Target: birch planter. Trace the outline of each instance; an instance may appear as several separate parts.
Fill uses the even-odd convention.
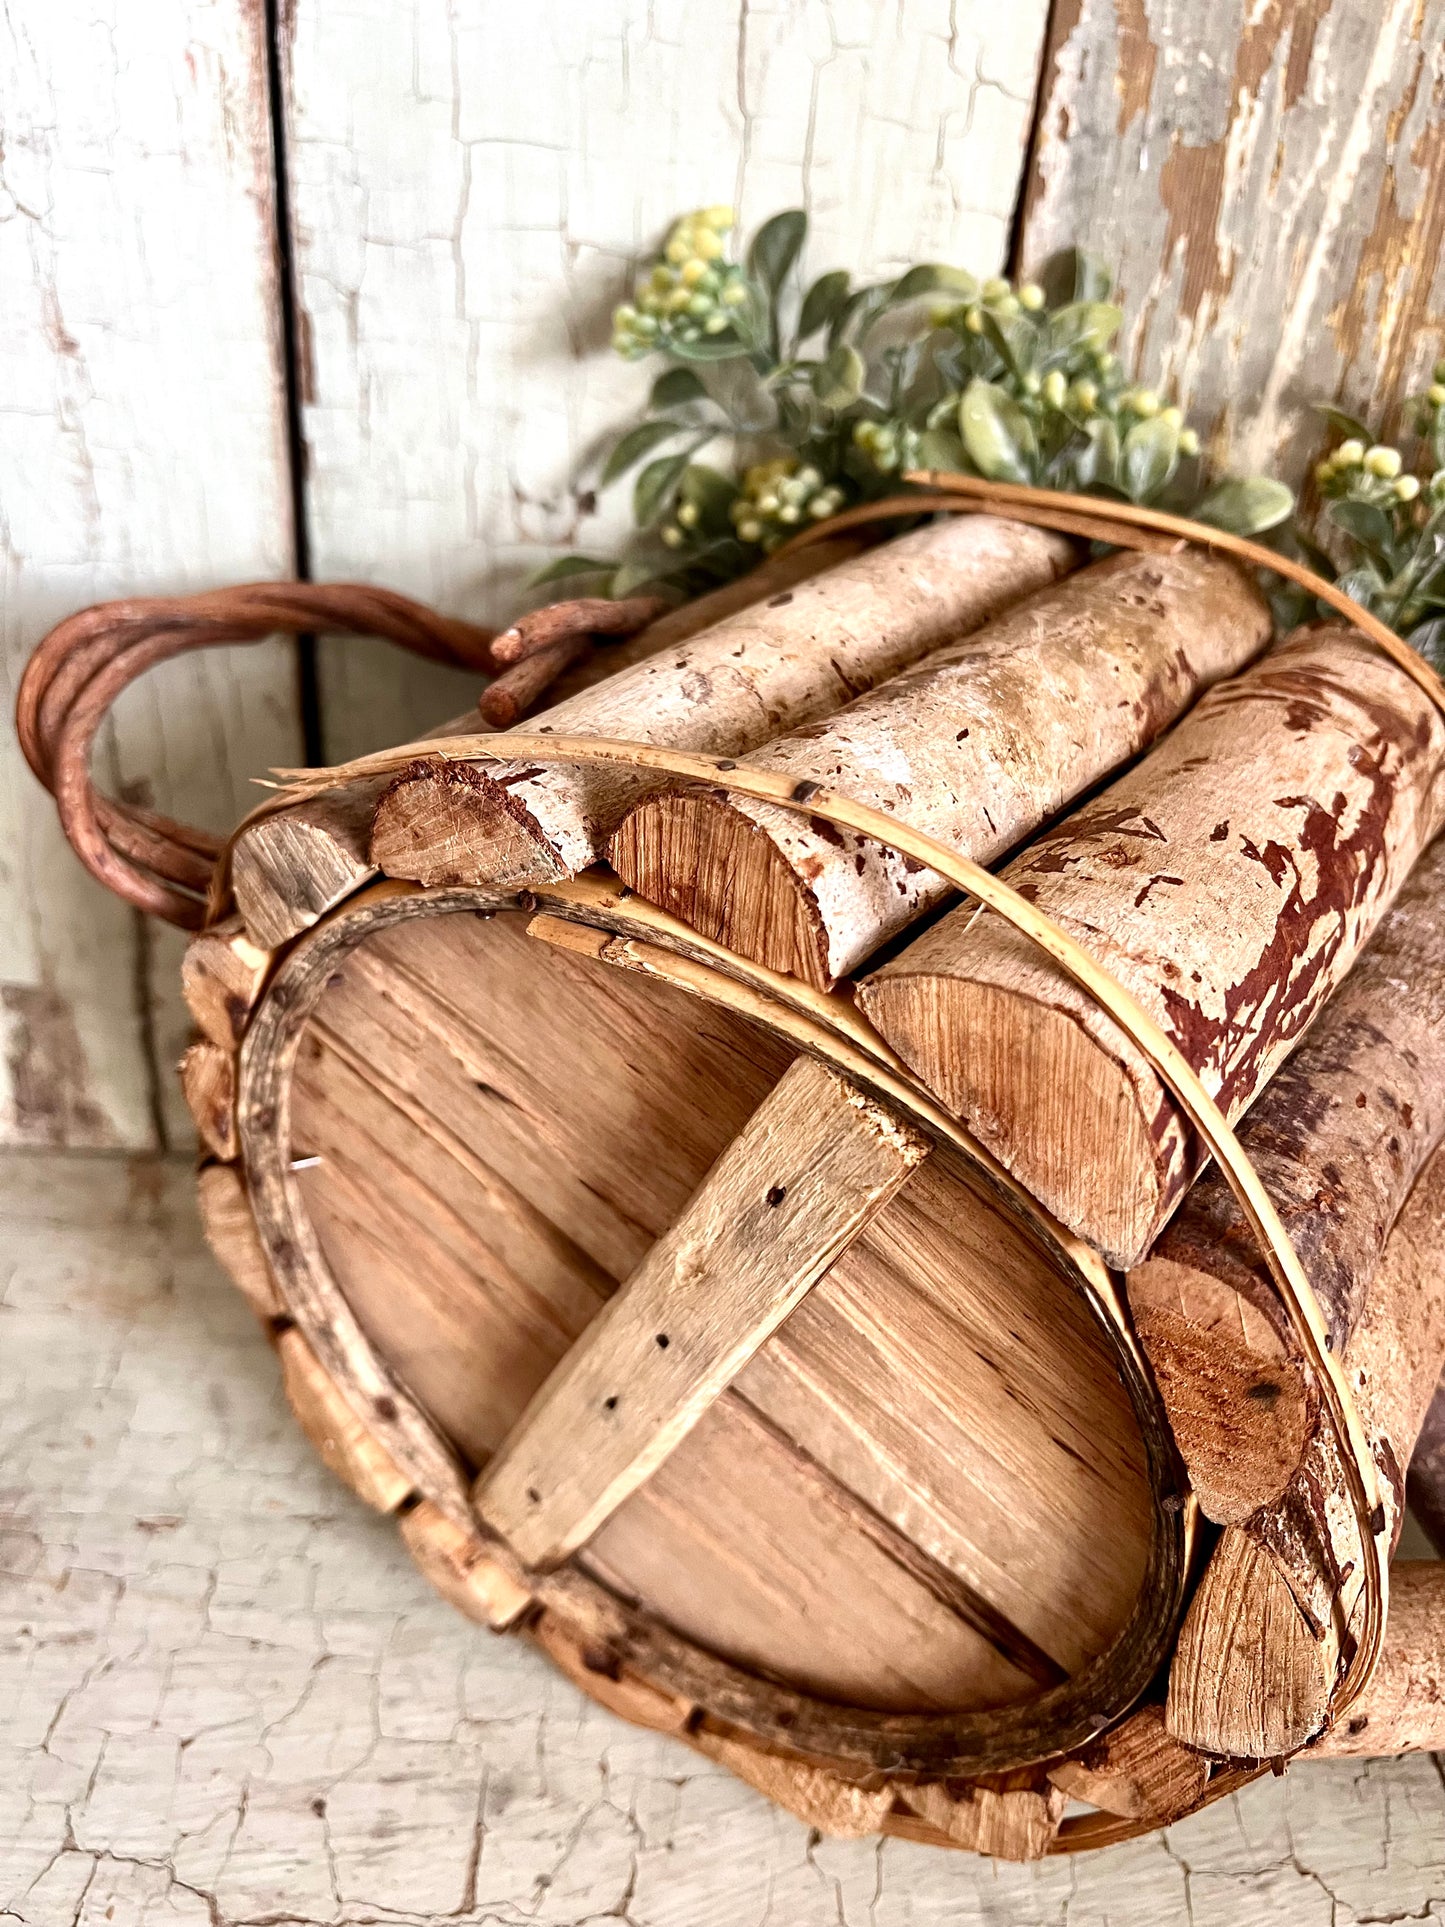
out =
[[[502,761],[476,729],[316,777],[242,827],[212,897],[221,914],[187,952],[182,984],[199,1032],[182,1075],[208,1153],[200,1184],[206,1234],[275,1342],[288,1400],[327,1464],[397,1525],[423,1572],[466,1614],[531,1639],[602,1704],[713,1757],[823,1832],[880,1832],[1021,1858],[1129,1837],[1243,1785],[1241,1760],[1383,1740],[1434,1745],[1435,1719],[1402,1708],[1412,1683],[1437,1681],[1445,1616],[1433,1582],[1411,1580],[1400,1637],[1371,1686],[1402,1477],[1445,1353],[1438,881],[1445,723],[1398,644],[1333,626],[1302,632],[1238,675],[1266,637],[1262,603],[1234,563],[1170,546],[1178,528],[1149,528],[1150,551],[1084,570],[1061,537],[979,515],[862,552],[848,535],[616,643],[614,676],[575,662],[572,689]],[[941,896],[945,878],[979,895],[859,982],[826,987]],[[497,639],[507,676],[576,643],[590,604]],[[979,869],[1141,749],[1133,768],[1007,866],[1012,892]],[[1226,1528],[1188,1601],[1196,1499]],[[1282,1225],[1224,1117],[1256,1106],[1243,1134],[1278,1196]],[[1234,1188],[1206,1176],[1160,1241],[1208,1146]],[[590,861],[606,843],[658,906]],[[651,605],[601,611],[614,633],[648,621]],[[1319,1315],[1284,1228],[1295,1231],[1324,1301]],[[1066,504],[1074,535],[1113,527]],[[1272,1255],[1254,1259],[1242,1209]]]

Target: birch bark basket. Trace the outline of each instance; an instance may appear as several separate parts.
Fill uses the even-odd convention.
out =
[[[739,753],[826,714],[1068,570],[1076,549],[1062,537],[992,517],[972,516],[934,524],[867,553],[690,638],[665,660],[654,656],[543,712],[533,725],[539,731],[616,737],[724,754]],[[377,814],[371,857],[387,874],[430,883],[472,883],[515,887],[563,878],[591,865],[628,807],[655,785],[655,778],[600,767],[535,768],[512,763],[408,771],[391,787]]]
[[[1358,962],[1298,1051],[1280,1071],[1243,1123],[1239,1137],[1277,1207],[1325,1313],[1334,1350],[1343,1353],[1374,1294],[1384,1244],[1420,1171],[1445,1134],[1445,838],[1427,850]],[[1196,1495],[1206,1515],[1220,1524],[1241,1524],[1282,1495],[1302,1464],[1319,1418],[1292,1332],[1251,1233],[1225,1181],[1212,1169],[1201,1177],[1148,1257],[1128,1275],[1128,1298]]]
[[[892,813],[980,863],[990,864],[1095,783],[1150,744],[1206,686],[1242,668],[1270,636],[1269,610],[1247,575],[1233,564],[1197,551],[1170,555],[1121,555],[1081,572],[992,621],[973,637],[932,654],[828,719],[805,726],[750,756],[751,763],[831,787]],[[611,840],[609,862],[626,883],[716,941],[771,968],[826,986],[856,967],[890,937],[949,893],[942,877],[872,840],[772,805],[693,789],[650,798],[631,813]]]
[[[1340,982],[1441,822],[1445,721],[1419,686],[1364,639],[1340,625],[1298,631],[1243,676],[1219,686],[1137,766],[1007,866],[1004,878],[1083,943],[1163,1025],[1232,1122],[1245,1111]],[[1055,1216],[1125,1270],[1141,1260],[1196,1174],[1201,1156],[1185,1120],[1150,1066],[1065,974],[998,920],[964,904],[859,986],[862,1005],[892,1046]]]

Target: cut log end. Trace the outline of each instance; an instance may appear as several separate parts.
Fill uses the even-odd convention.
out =
[[[231,917],[194,937],[182,958],[180,974],[183,999],[202,1036],[225,1049],[234,1050],[240,1043],[271,966],[272,953],[254,942],[240,916]]]
[[[268,1325],[285,1314],[286,1307],[274,1279],[259,1236],[243,1180],[235,1166],[223,1163],[207,1164],[197,1176],[198,1203],[204,1237],[215,1258],[261,1320]]]
[[[698,793],[662,795],[635,808],[612,837],[608,858],[626,884],[710,939],[769,968],[824,988],[829,986],[826,933],[815,902],[769,836],[723,798]]]
[[[238,908],[253,939],[272,949],[279,948],[369,880],[372,870],[366,847],[371,818],[382,783],[377,778],[344,786],[252,822],[237,835],[232,852],[231,880]]]
[[[385,874],[427,885],[490,884],[505,888],[558,880],[566,873],[548,844],[521,814],[510,809],[504,788],[470,764],[420,761],[408,767],[386,788],[375,815],[370,844],[371,862]]]
[[[951,1110],[967,1119],[1027,1190],[1046,1201],[1065,1224],[1088,1223],[1094,1241],[1114,1261],[1143,1247],[1166,1209],[1163,1185],[1167,1169],[1136,1087],[1120,1064],[1100,1051],[1071,1013],[983,982],[931,974],[908,975],[896,968],[862,983],[858,997],[866,1013],[898,1053]]]
[[[1225,1530],[1186,1615],[1170,1673],[1166,1719],[1169,1732],[1189,1746],[1218,1757],[1261,1760],[1281,1758],[1303,1747],[1325,1725],[1335,1674],[1336,1640],[1318,1637],[1303,1616],[1285,1578],[1269,1552],[1240,1530]]]
[[[1297,1359],[1289,1355],[1268,1319],[1221,1278],[1167,1258],[1151,1257],[1128,1274],[1128,1298],[1135,1325],[1151,1366],[1194,1491],[1206,1516],[1220,1525],[1242,1525],[1261,1506],[1279,1501],[1299,1466],[1314,1423],[1315,1404]]]
[[[1209,1767],[1204,1758],[1168,1733],[1162,1707],[1153,1703],[1140,1708],[1079,1753],[1047,1769],[1050,1782],[1066,1794],[1123,1818],[1146,1820],[1155,1825],[1164,1825],[1195,1808],[1209,1780]]]

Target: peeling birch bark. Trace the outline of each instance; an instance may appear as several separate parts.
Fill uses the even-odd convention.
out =
[[[1359,960],[1304,1041],[1245,1118],[1239,1137],[1281,1216],[1323,1307],[1334,1350],[1344,1352],[1364,1310],[1388,1235],[1424,1164],[1445,1135],[1445,838],[1426,851]],[[1290,1328],[1257,1245],[1224,1179],[1212,1168],[1201,1177],[1148,1257],[1128,1275],[1129,1301],[1195,1492],[1208,1518],[1240,1525],[1260,1506],[1279,1498],[1301,1463],[1319,1415]]]
[[[1167,1724],[1176,1737],[1211,1754],[1262,1759],[1293,1752],[1321,1730],[1362,1596],[1362,1560],[1359,1534],[1337,1450],[1321,1429],[1311,1439],[1302,1464],[1279,1501],[1260,1508],[1244,1525],[1225,1529],[1187,1614],[1170,1673]],[[1394,1545],[1404,1515],[1404,1470],[1445,1361],[1445,1154],[1442,1147],[1426,1165],[1386,1245],[1371,1292],[1342,1356],[1346,1372],[1375,1455],[1387,1545]]]
[[[972,515],[938,522],[867,552],[692,636],[666,657],[652,656],[543,712],[531,725],[535,732],[615,737],[723,754],[739,753],[838,709],[844,703],[1064,573],[1075,555],[1067,540],[1027,526]],[[403,772],[378,809],[371,856],[387,874],[419,881],[524,886],[578,873],[597,859],[622,815],[657,783],[644,774],[597,766],[535,768],[513,762],[484,767],[449,765]]]
[[[750,754],[750,763],[828,786],[894,815],[981,864],[991,864],[1090,787],[1149,745],[1208,685],[1242,668],[1270,637],[1269,610],[1250,579],[1233,565],[1194,550],[1170,556],[1123,554],[1080,573],[1002,615],[967,640],[938,650],[838,712]],[[638,805],[613,835],[608,861],[629,886],[733,951],[825,987],[856,968],[880,945],[951,893],[943,878],[869,839],[767,803],[680,788]]]
[[[1138,765],[1011,862],[1003,877],[1077,938],[1171,1036],[1231,1121],[1244,1112],[1312,1022],[1393,900],[1445,811],[1445,720],[1420,688],[1362,638],[1336,626],[1299,630],[1243,676],[1218,686]],[[1192,1131],[1146,1060],[1065,973],[999,919],[964,904],[860,985],[860,1002],[886,1039],[1038,1199],[1122,1269],[1139,1263],[1201,1164]]]

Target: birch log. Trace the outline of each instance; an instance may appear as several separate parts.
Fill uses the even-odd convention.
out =
[[[1192,550],[1175,555],[1121,554],[1032,597],[964,641],[937,651],[822,722],[807,725],[750,756],[751,763],[830,786],[898,817],[980,863],[989,865],[1083,792],[1148,745],[1211,683],[1242,668],[1270,637],[1269,609],[1248,575],[1224,560]],[[634,809],[612,838],[608,859],[625,882],[713,939],[772,968],[828,986],[950,892],[943,878],[869,839],[769,804],[693,789],[656,796]]]
[[[1416,1751],[1445,1752],[1445,1562],[1408,1560],[1392,1567],[1389,1625],[1381,1659],[1369,1686],[1347,1716],[1309,1748],[1308,1758],[1383,1758]]]
[[[1445,1377],[1441,1378],[1421,1426],[1407,1476],[1407,1493],[1409,1508],[1438,1553],[1445,1557]]]
[[[1059,536],[992,517],[970,516],[938,522],[881,546],[694,635],[664,657],[652,656],[543,712],[531,725],[538,732],[620,737],[727,755],[742,752],[835,710],[930,651],[967,633],[1009,604],[1060,576],[1073,563],[1074,547]],[[387,874],[421,881],[519,886],[564,878],[590,866],[629,807],[657,783],[643,774],[597,766],[537,768],[514,763],[403,772],[379,809],[371,854]]]
[[[1335,1443],[1321,1428],[1311,1437],[1303,1462],[1280,1499],[1259,1509],[1243,1526],[1225,1528],[1186,1617],[1170,1673],[1167,1719],[1174,1736],[1209,1753],[1259,1759],[1281,1756],[1306,1744],[1323,1726],[1361,1596],[1363,1567],[1359,1534]],[[1346,1374],[1375,1453],[1388,1546],[1398,1535],[1404,1508],[1404,1470],[1445,1361],[1445,1152],[1442,1146],[1427,1163],[1385,1247],[1372,1290],[1343,1355]]]
[[[439,767],[422,764],[399,781],[351,784],[331,795],[358,795],[356,814],[365,820],[363,881],[381,868],[405,877],[415,865],[417,851],[424,846],[430,862],[445,873],[449,862],[465,864],[477,839],[487,834],[485,820],[479,821],[472,806],[476,788],[464,766]],[[682,642],[705,629],[857,555],[868,545],[862,540],[841,536],[765,561],[747,575],[666,613],[623,644],[588,651],[554,685],[558,702],[566,701]],[[427,735],[483,733],[493,726],[470,715]],[[294,901],[299,884],[278,885],[278,894]]]
[[[1323,1306],[1334,1350],[1344,1352],[1367,1304],[1386,1239],[1423,1165],[1445,1135],[1445,837],[1426,851],[1357,964],[1310,1033],[1245,1119],[1239,1135],[1277,1208]],[[1223,1178],[1213,1168],[1201,1177],[1149,1256],[1128,1275],[1128,1298],[1196,1495],[1207,1516],[1222,1524],[1241,1524],[1261,1506],[1278,1499],[1300,1467],[1318,1416],[1295,1343],[1257,1244]]]
[[[1360,636],[1333,624],[1297,632],[1246,674],[1218,687],[1135,768],[1015,859],[1004,878],[1074,935],[1167,1031],[1231,1120],[1240,1116],[1311,1023],[1392,901],[1442,817],[1445,721],[1419,686]],[[862,1005],[889,1042],[1037,1198],[1122,1269],[1139,1263],[1200,1167],[1199,1145],[1146,1059],[1060,969],[997,918],[963,905],[860,986]]]

